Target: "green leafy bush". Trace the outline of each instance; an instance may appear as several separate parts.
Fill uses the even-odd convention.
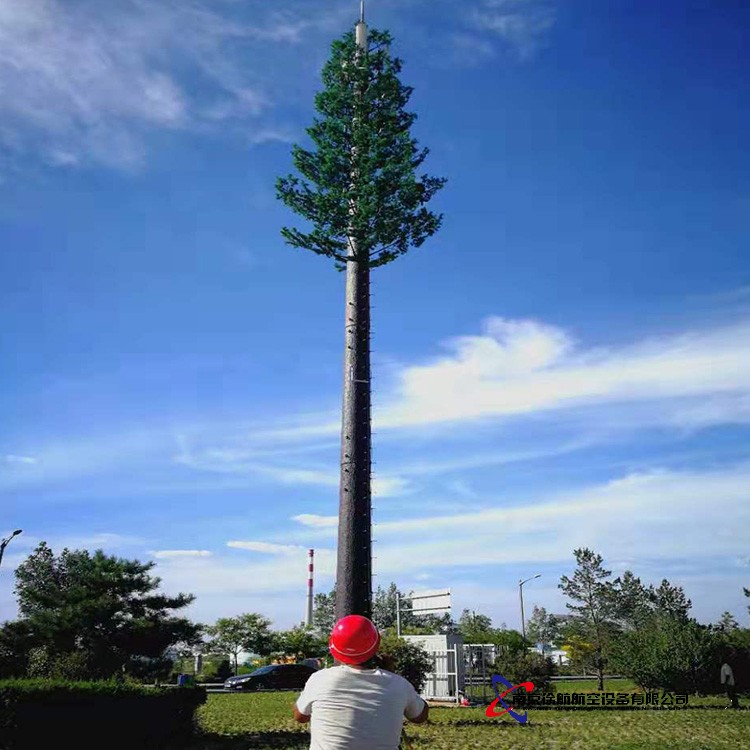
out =
[[[387,635],[383,637],[380,649],[381,658],[386,669],[392,668],[394,672],[402,676],[410,682],[417,691],[421,691],[427,679],[427,675],[432,669],[432,660],[426,651],[418,644],[409,642],[394,635]],[[388,664],[388,656],[392,660],[392,664]]]
[[[494,663],[493,672],[502,676],[515,685],[529,681],[533,682],[537,692],[554,692],[554,685],[550,678],[556,674],[556,668],[551,658],[545,657],[538,653],[529,652],[525,654],[516,652],[499,655]]]
[[[718,676],[721,663],[722,638],[709,628],[701,625],[694,620],[681,621],[675,618],[654,618],[640,628],[624,634],[615,643],[613,651],[613,664],[617,670],[644,688],[658,688],[679,692],[684,691],[706,693],[714,692],[720,689]]]
[[[174,747],[187,740],[193,732],[195,711],[207,699],[203,688],[151,688],[127,683],[105,682],[72,682],[36,679],[0,681],[0,746],[5,750],[35,750],[50,746],[73,747],[77,750],[146,748],[153,749]]]

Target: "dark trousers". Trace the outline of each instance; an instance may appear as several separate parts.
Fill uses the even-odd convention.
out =
[[[736,690],[736,686],[730,685],[726,685],[726,691],[727,697],[730,701],[730,706],[733,708],[740,708],[739,704]]]

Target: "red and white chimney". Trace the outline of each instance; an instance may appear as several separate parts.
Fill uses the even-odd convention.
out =
[[[312,627],[313,623],[313,587],[314,565],[314,549],[309,549],[308,556],[308,569],[307,592],[307,604],[305,624],[309,627]]]

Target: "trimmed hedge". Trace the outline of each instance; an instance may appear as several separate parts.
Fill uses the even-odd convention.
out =
[[[0,680],[0,750],[39,750],[44,747],[59,746],[85,750],[150,748],[154,750],[176,746],[190,737],[194,729],[194,713],[206,700],[206,690],[200,687],[156,688],[113,682],[72,682],[38,679],[17,680]]]

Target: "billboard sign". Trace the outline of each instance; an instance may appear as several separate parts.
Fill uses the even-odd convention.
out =
[[[451,596],[450,589],[435,590],[418,592],[414,592],[410,594],[409,598],[411,602],[411,610],[414,615],[449,613],[451,610]]]

